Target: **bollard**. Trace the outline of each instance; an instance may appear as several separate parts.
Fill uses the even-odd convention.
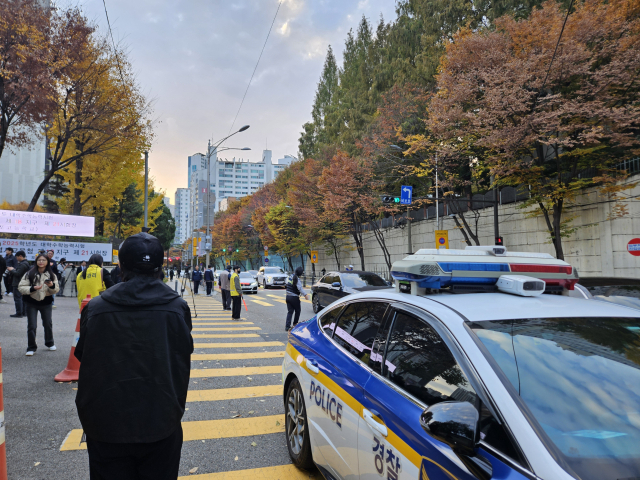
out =
[[[3,382],[2,365],[2,361],[1,344],[0,347],[0,480],[7,480],[8,477],[7,472],[6,450],[5,437],[4,407],[3,404]]]
[[[80,364],[79,360],[74,355],[76,346],[80,337],[80,315],[79,316],[77,322],[74,338],[69,357],[67,366],[64,370],[54,377],[55,382],[65,382],[78,381]],[[82,302],[80,308],[80,314],[86,305],[88,304],[91,299],[91,295],[88,295]]]

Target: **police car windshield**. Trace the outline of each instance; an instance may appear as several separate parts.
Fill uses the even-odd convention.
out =
[[[250,273],[246,272],[241,272],[239,275],[240,278],[252,278],[253,280],[253,276]]]
[[[265,268],[264,271],[265,274],[279,274],[284,273],[282,269],[279,267],[268,267],[270,268]]]
[[[345,287],[356,288],[360,288],[370,286],[388,286],[384,280],[376,274],[370,273],[341,273],[342,282]]]
[[[626,478],[640,478],[640,362],[640,318],[615,318],[587,317],[583,318],[538,318],[514,320],[468,322],[469,326],[479,338],[540,425],[548,438],[543,438],[558,455],[563,458],[572,474],[583,480],[614,480]]]

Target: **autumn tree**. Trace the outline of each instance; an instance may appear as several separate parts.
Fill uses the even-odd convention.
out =
[[[531,197],[523,206],[535,206],[545,221],[558,258],[563,259],[562,238],[572,232],[569,219],[563,216],[566,206],[587,187],[595,186],[603,193],[615,196],[622,188],[617,183],[625,174],[614,167],[620,160],[637,154],[640,149],[640,106],[638,102],[640,61],[640,7],[634,0],[616,0],[605,3],[595,0],[585,0],[569,15],[557,51],[556,46],[567,14],[557,3],[547,2],[527,19],[518,20],[508,16],[496,20],[496,31],[461,30],[448,46],[438,79],[438,95],[431,101],[429,124],[434,131],[464,138],[475,134],[475,144],[486,151],[485,163],[500,184],[529,185]]]
[[[130,65],[121,51],[112,51],[104,39],[91,37],[82,50],[80,57],[74,65],[68,67],[63,77],[59,80],[55,98],[56,106],[47,134],[51,140],[50,147],[51,155],[50,166],[36,190],[30,204],[30,211],[35,207],[41,194],[53,176],[63,170],[74,169],[74,213],[78,214],[82,210],[81,187],[84,180],[84,161],[114,153],[125,145],[139,154],[150,146],[152,134],[148,117],[151,108],[136,84]]]
[[[13,0],[0,2],[0,158],[6,146],[19,147],[31,143],[33,136],[44,129],[55,109],[54,99],[59,81],[78,58],[78,53],[94,29],[78,9],[45,9],[38,0]]]

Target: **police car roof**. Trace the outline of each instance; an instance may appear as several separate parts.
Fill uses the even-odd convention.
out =
[[[535,297],[522,297],[505,293],[489,293],[451,294],[447,293],[418,296],[381,290],[355,294],[344,297],[340,303],[370,297],[398,301],[429,310],[429,306],[432,301],[446,306],[472,321],[501,320],[533,318],[576,317],[640,317],[640,311],[636,309],[588,299],[574,298],[562,295],[553,295],[545,294]]]

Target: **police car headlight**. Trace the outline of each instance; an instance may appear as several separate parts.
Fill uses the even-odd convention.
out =
[[[273,281],[273,277],[267,277],[267,282],[270,283]]]
[[[258,284],[255,280],[252,284],[251,282],[251,287],[257,287],[258,285]]]

